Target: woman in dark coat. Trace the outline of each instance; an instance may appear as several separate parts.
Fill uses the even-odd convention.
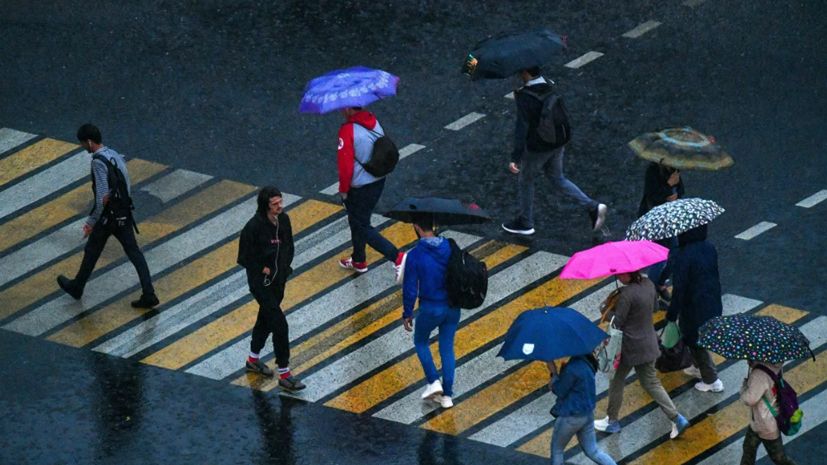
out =
[[[653,208],[678,199],[683,198],[685,191],[684,184],[679,170],[652,162],[646,170],[644,192],[638,211],[638,218],[646,214]],[[671,273],[671,263],[665,261],[649,266],[648,276],[655,284],[659,295],[668,302],[671,297],[665,285],[665,281]],[[671,249],[678,247],[675,237],[657,241],[658,244]]]
[[[723,392],[723,386],[718,376],[717,369],[710,353],[697,345],[700,327],[713,318],[721,316],[723,312],[717,252],[714,246],[706,241],[707,227],[704,225],[678,235],[679,249],[673,253],[673,288],[671,304],[665,319],[673,322],[678,320],[683,340],[690,347],[695,367],[685,370],[689,374],[702,380],[695,385],[696,390],[706,392]]]

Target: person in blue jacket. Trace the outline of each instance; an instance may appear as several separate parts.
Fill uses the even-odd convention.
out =
[[[557,400],[550,413],[556,418],[551,443],[551,451],[552,465],[564,465],[565,447],[576,434],[580,446],[586,456],[599,465],[616,465],[615,461],[598,447],[593,426],[596,400],[595,374],[597,369],[597,361],[592,354],[573,356],[558,372],[554,361],[546,362],[552,376],[549,386]]]
[[[459,309],[449,307],[446,283],[446,272],[452,249],[447,239],[434,233],[434,224],[432,215],[417,215],[413,218],[414,228],[419,238],[416,246],[408,252],[403,277],[403,322],[405,330],[414,332],[414,342],[417,354],[424,371],[428,384],[422,395],[422,399],[429,399],[438,403],[444,408],[452,408],[452,389],[455,368],[454,339],[461,314]],[[442,364],[442,383],[433,360],[429,345],[430,334],[439,328],[439,351]],[[419,301],[418,313],[412,330],[413,313],[417,297]]]

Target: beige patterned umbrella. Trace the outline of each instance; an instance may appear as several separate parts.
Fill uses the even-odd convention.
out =
[[[682,128],[672,128],[645,134],[631,141],[628,145],[640,158],[678,169],[714,171],[718,171],[734,165],[734,161],[729,154],[719,147],[713,139],[689,127]]]

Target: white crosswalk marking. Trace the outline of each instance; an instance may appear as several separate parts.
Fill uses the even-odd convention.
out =
[[[57,191],[85,177],[90,175],[90,156],[85,152],[81,152],[0,192],[0,218],[3,218],[31,204],[47,197]]]
[[[469,114],[464,116],[458,120],[445,126],[445,130],[446,129],[454,131],[458,131],[467,126],[485,117],[485,115],[477,112],[473,112]]]
[[[735,238],[743,240],[750,240],[767,231],[777,226],[777,224],[765,221],[758,224],[735,236]]]
[[[212,176],[202,174],[190,171],[179,169],[160,179],[140,189],[159,199],[164,203],[168,202],[212,179]]]
[[[317,401],[354,381],[398,356],[413,349],[412,336],[402,328],[398,327],[330,364],[307,378],[307,388],[298,396],[308,400]],[[473,310],[462,310],[461,322],[493,305],[562,267],[567,261],[566,257],[545,252],[539,252],[524,259],[490,278],[488,294],[482,306]]]
[[[591,51],[578,58],[564,65],[566,67],[574,69],[577,69],[603,56],[603,53]]]
[[[638,38],[661,25],[661,23],[657,21],[650,20],[623,34],[623,37],[630,38]]]
[[[807,198],[795,205],[803,208],[811,208],[822,202],[822,201],[827,200],[827,190],[822,190],[817,193]]]
[[[7,128],[0,128],[0,153],[3,153],[13,148],[37,137],[35,134],[31,134]]]

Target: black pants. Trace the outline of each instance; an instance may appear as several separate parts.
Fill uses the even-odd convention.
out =
[[[795,465],[795,462],[788,457],[785,452],[782,439],[780,437],[774,440],[768,440],[760,438],[751,428],[747,428],[746,436],[743,445],[743,453],[741,461],[741,465],[754,465],[756,461],[758,447],[763,443],[768,455],[773,463],[779,465]]]
[[[74,284],[79,291],[83,290],[110,236],[114,236],[121,244],[125,253],[137,271],[144,295],[155,295],[148,266],[144,256],[138,246],[132,226],[131,219],[121,224],[100,218],[93,228],[85,247],[83,259],[79,270],[74,280]]]
[[[286,279],[278,277],[267,287],[257,283],[250,286],[250,290],[259,305],[259,310],[252,335],[251,346],[251,352],[259,354],[265,345],[268,336],[272,334],[275,357],[279,368],[285,368],[289,367],[290,350],[288,324],[285,316],[280,307],[285,292]]]

